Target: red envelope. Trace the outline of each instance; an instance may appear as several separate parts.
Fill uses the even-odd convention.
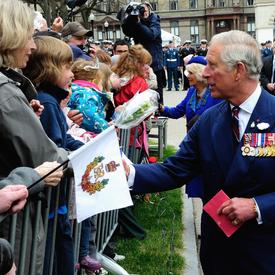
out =
[[[217,210],[221,205],[224,202],[230,199],[223,191],[224,190],[220,190],[215,196],[205,204],[203,208],[205,212],[207,212],[222,230],[228,238],[229,237],[242,225],[233,225],[231,221],[224,215],[219,215],[217,214]]]

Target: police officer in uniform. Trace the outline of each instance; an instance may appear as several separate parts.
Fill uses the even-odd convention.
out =
[[[178,70],[181,65],[181,60],[179,52],[177,48],[175,48],[173,41],[169,41],[168,49],[167,50],[164,55],[164,65],[167,71],[168,87],[168,91],[171,91],[173,82],[174,82],[174,87],[177,92],[179,89]]]
[[[208,43],[206,39],[202,39],[200,42],[200,45],[197,51],[196,55],[200,56],[204,56],[205,57],[207,53],[208,49],[207,44]]]

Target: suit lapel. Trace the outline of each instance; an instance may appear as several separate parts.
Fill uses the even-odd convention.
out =
[[[232,134],[231,117],[231,112],[229,104],[226,102],[220,106],[220,111],[217,118],[215,118],[212,134],[213,145],[219,165],[224,174],[225,178],[228,173],[228,171],[231,165],[233,156],[234,154]]]
[[[267,92],[262,91],[261,95],[252,113],[246,128],[245,133],[266,133],[274,130],[274,116],[274,112],[269,108]],[[258,157],[247,157],[242,156],[241,148],[244,144],[243,137],[237,149],[232,161],[232,164],[229,169],[226,177],[225,186],[236,183],[236,178],[241,178],[248,172],[249,168]],[[257,128],[257,124],[262,122],[269,123],[271,127],[262,131]],[[265,114],[263,117],[263,109]]]

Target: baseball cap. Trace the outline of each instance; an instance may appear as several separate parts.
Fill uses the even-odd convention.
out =
[[[69,35],[78,36],[93,36],[93,31],[91,30],[86,29],[78,22],[68,22],[63,28],[61,32],[63,38]]]

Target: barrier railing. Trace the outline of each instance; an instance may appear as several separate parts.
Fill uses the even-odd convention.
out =
[[[54,188],[55,190],[54,215],[52,222],[53,237],[49,252],[48,250],[46,254],[51,256],[47,265],[48,274],[43,275],[49,275],[53,274],[55,239],[55,234],[57,226],[57,214],[59,202],[59,196],[61,184],[65,185],[67,196],[67,205],[69,204],[71,191],[73,184],[73,180],[72,175],[67,175],[57,187],[53,188],[48,188],[44,194],[35,195],[40,198],[31,199],[26,205],[22,213],[11,215],[1,222],[0,227],[0,235],[8,240],[13,248],[15,256],[15,260],[17,265],[17,275],[42,275],[46,245],[46,237],[48,233],[49,217],[50,205],[48,205],[51,199]],[[127,275],[128,273],[116,263],[105,257],[101,254],[109,241],[118,224],[118,210],[114,210],[103,213],[97,215],[97,226],[96,243],[98,254],[98,258],[106,269],[116,274]],[[76,221],[72,221],[74,246],[74,251],[75,263],[79,262],[78,261],[80,241],[81,223],[79,225]],[[130,130],[120,130],[120,145],[124,153],[129,157],[129,146]],[[135,142],[130,148],[132,153],[131,160],[137,162],[140,152],[135,149]],[[135,138],[138,134],[136,129]],[[78,274],[77,269],[74,274]]]

